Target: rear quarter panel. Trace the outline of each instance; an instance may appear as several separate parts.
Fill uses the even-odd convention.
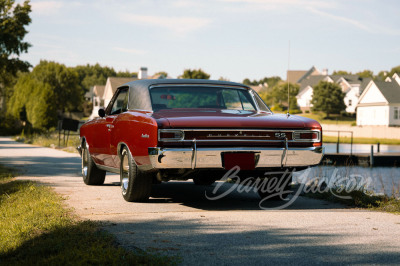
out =
[[[148,112],[138,111],[129,111],[122,114],[117,117],[114,122],[114,128],[111,137],[111,151],[114,156],[116,166],[120,164],[119,153],[122,145],[126,145],[129,149],[135,161],[139,166],[151,164],[148,155],[148,147],[157,147],[158,133],[156,120],[149,116]]]

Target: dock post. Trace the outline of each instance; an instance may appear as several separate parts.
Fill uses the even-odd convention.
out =
[[[373,145],[371,145],[370,161],[370,167],[373,167],[374,163],[374,152]]]
[[[338,154],[339,153],[339,149],[340,137],[340,131],[338,131],[338,136],[336,148],[336,153]]]

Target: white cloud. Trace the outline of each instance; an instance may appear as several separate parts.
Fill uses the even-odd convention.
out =
[[[255,8],[266,10],[273,10],[291,8],[331,8],[335,6],[335,3],[330,2],[326,1],[310,0],[219,0],[223,2],[234,3],[244,4],[249,6]]]
[[[119,47],[113,47],[112,49],[116,51],[119,51],[120,52],[134,54],[141,55],[146,53],[146,51],[142,50],[135,49],[131,49]]]
[[[140,15],[123,14],[118,16],[125,22],[155,27],[164,28],[170,31],[174,32],[178,34],[184,34],[195,31],[199,29],[207,26],[212,20],[204,18],[188,17],[168,17],[162,16]]]
[[[41,15],[46,15],[53,14],[59,11],[64,5],[64,3],[60,1],[43,1],[39,2],[33,2],[31,3],[33,12],[34,12]]]
[[[330,13],[315,9],[316,8],[309,8],[307,9],[313,13],[320,15],[324,17],[327,17],[331,19],[349,24],[354,26],[358,28],[366,31],[370,31],[370,28],[361,22],[356,20],[345,17],[343,17],[331,14]]]

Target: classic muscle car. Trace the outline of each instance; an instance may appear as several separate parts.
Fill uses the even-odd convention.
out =
[[[172,79],[160,79],[158,80],[141,80],[130,82],[118,88],[106,109],[99,109],[99,117],[85,123],[80,129],[80,151],[82,158],[82,173],[84,182],[89,185],[100,185],[104,183],[106,171],[119,174],[122,194],[126,201],[146,201],[149,197],[153,183],[172,179],[179,180],[193,179],[196,184],[211,184],[222,177],[229,169],[238,166],[244,175],[254,175],[283,170],[301,170],[320,163],[323,155],[322,142],[322,128],[318,122],[304,117],[282,114],[273,114],[255,91],[242,84],[224,81]]]

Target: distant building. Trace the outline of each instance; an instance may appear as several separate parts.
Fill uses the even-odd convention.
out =
[[[288,70],[287,72],[287,76],[286,80],[294,84],[300,84],[302,80],[314,75],[320,75],[325,74],[321,72],[313,66],[311,69],[307,70]],[[328,71],[326,70],[324,69],[324,71]]]
[[[398,74],[394,74],[390,80],[386,81],[370,81],[361,95],[357,107],[357,125],[360,126],[400,126],[400,79]]]
[[[92,88],[86,95],[85,93],[85,99],[93,102],[93,109],[92,113],[89,118],[92,119],[98,116],[98,110],[103,107],[106,108],[112,98],[118,87],[124,84],[135,80],[142,79],[162,79],[171,78],[165,76],[162,74],[157,74],[149,77],[147,71],[147,67],[141,67],[139,73],[138,77],[108,77],[105,85],[97,85]]]
[[[313,94],[313,87],[317,85],[320,81],[324,81],[338,84],[342,89],[345,94],[344,102],[346,106],[346,112],[351,113],[355,113],[358,100],[362,92],[371,79],[369,78],[362,78],[357,75],[329,75],[326,69],[320,75],[314,74],[318,72],[316,72],[315,67],[313,67],[299,79],[300,90],[297,96],[296,95],[298,105],[302,111],[310,111],[312,107],[311,101]]]

